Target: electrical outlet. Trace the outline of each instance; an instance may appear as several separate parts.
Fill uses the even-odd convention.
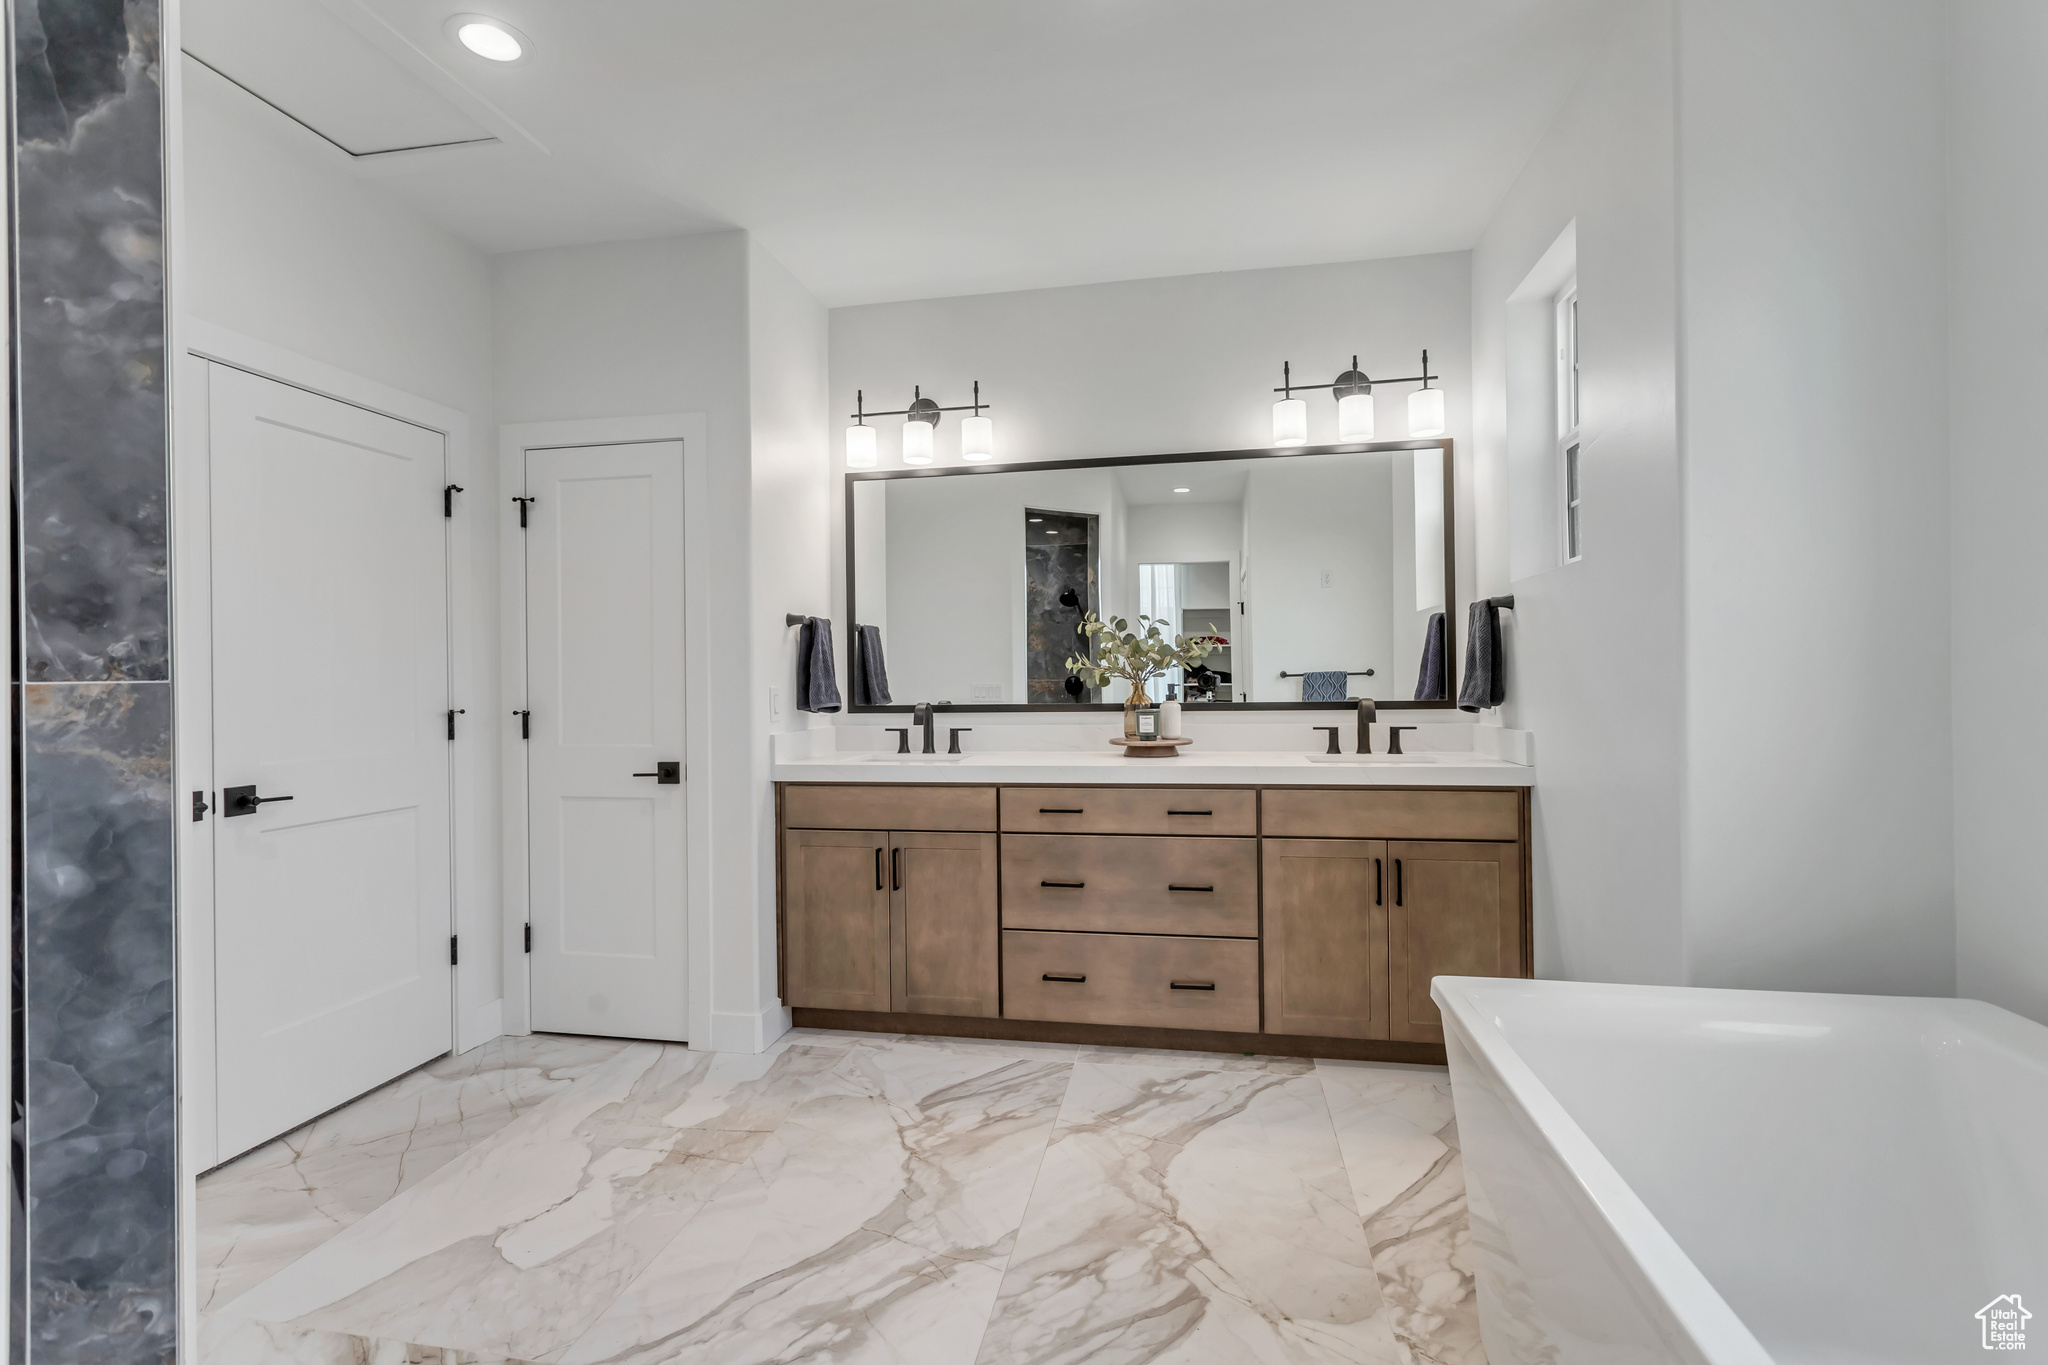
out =
[[[1003,685],[999,683],[973,683],[971,687],[971,701],[1001,702],[1003,695]]]

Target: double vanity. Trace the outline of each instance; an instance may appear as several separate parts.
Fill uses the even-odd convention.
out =
[[[1429,986],[1436,975],[1524,977],[1530,973],[1529,765],[1482,753],[1438,750],[1328,764],[1324,755],[1231,749],[1164,761],[1049,748],[910,760],[882,751],[777,757],[781,987],[799,1026],[1442,1062],[1444,1031]]]

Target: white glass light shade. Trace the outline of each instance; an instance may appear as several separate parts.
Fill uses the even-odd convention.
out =
[[[1338,440],[1342,442],[1368,442],[1374,440],[1374,407],[1372,395],[1368,393],[1352,393],[1339,398],[1337,404]]]
[[[1409,394],[1409,437],[1414,438],[1437,437],[1445,432],[1445,413],[1444,390],[1424,387]]]
[[[993,423],[991,418],[976,414],[960,420],[962,459],[971,462],[981,462],[993,459]]]
[[[908,421],[904,424],[902,440],[902,457],[905,465],[930,465],[933,461],[933,425],[922,421]]]
[[[1308,413],[1306,400],[1297,398],[1287,398],[1273,403],[1273,445],[1278,446],[1305,444],[1308,439]]]
[[[846,446],[845,453],[846,463],[849,468],[872,468],[878,464],[876,429],[865,425],[851,425],[846,430]]]

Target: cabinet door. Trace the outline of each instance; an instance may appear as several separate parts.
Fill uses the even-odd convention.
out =
[[[1389,926],[1394,1039],[1442,1043],[1441,1015],[1429,994],[1435,976],[1523,976],[1521,943],[1522,895],[1519,845],[1502,843],[1394,842],[1386,846],[1391,863]]]
[[[1262,840],[1264,1015],[1265,1032],[1329,1037],[1383,1039],[1389,1037],[1387,900],[1391,891],[1385,844],[1379,841],[1270,839]]]
[[[898,1012],[995,1017],[999,1014],[998,933],[998,846],[995,834],[895,833],[890,835],[891,979],[891,1007]]]
[[[886,886],[889,835],[882,832],[803,829],[785,833],[784,932],[789,1006],[886,1012],[890,1007],[890,894]]]

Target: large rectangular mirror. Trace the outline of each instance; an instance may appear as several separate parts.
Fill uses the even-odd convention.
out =
[[[1379,444],[847,474],[847,550],[854,710],[883,709],[930,701],[964,709],[1115,707],[1125,702],[1122,683],[1096,690],[1074,677],[1066,661],[1085,644],[1075,628],[1086,613],[1163,620],[1171,633],[1214,635],[1221,643],[1200,669],[1155,678],[1149,691],[1193,705],[1269,707],[1338,706],[1368,696],[1385,706],[1448,706],[1452,633],[1444,605],[1454,594],[1449,442]]]

